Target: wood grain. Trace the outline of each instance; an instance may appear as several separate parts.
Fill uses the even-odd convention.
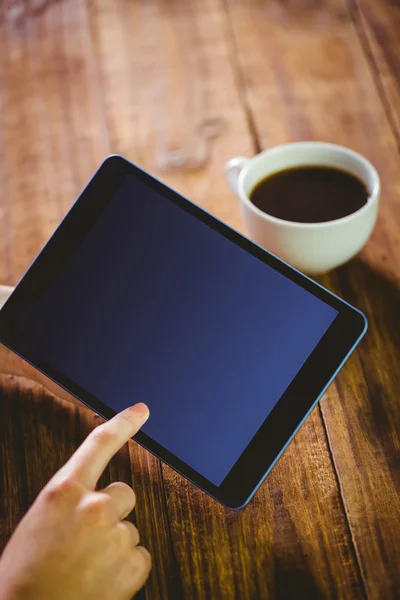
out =
[[[399,585],[399,448],[399,319],[400,185],[394,123],[399,76],[395,57],[394,10],[382,0],[347,5],[343,0],[291,0],[287,2],[252,0],[134,0],[66,0],[46,2],[39,11],[23,10],[18,18],[0,20],[0,283],[15,284],[101,160],[109,152],[121,152],[238,229],[243,229],[238,207],[223,178],[223,164],[234,154],[252,155],[256,150],[294,139],[321,139],[347,144],[374,161],[383,178],[382,210],[374,235],[359,258],[322,281],[365,310],[370,320],[370,334],[323,400],[321,409],[314,411],[248,507],[240,512],[228,511],[132,442],[118,455],[106,472],[103,483],[119,478],[134,486],[138,496],[137,520],[143,542],[152,550],[154,569],[145,593],[147,598],[229,599],[282,598],[395,598]],[[0,383],[0,550],[44,483],[68,457],[98,420],[90,411],[55,398],[27,380],[3,377]],[[381,59],[371,36],[379,22]]]
[[[181,191],[234,225],[238,224],[236,204],[223,178],[223,163],[234,154],[253,153],[246,113],[242,107],[236,73],[229,60],[232,52],[225,11],[216,1],[198,2],[190,0],[182,11],[179,3],[156,2],[146,11],[140,4],[126,4],[123,15],[117,6],[111,8],[100,2],[94,4],[92,36],[99,44],[100,70],[105,86],[105,102],[113,149],[122,152],[162,177]],[[302,480],[299,476],[294,456],[285,463],[284,474],[270,491],[265,485],[259,493],[256,512],[233,515],[205,497],[168,468],[163,467],[175,553],[185,598],[231,597],[238,589],[242,598],[278,596],[288,585],[313,597],[330,595],[332,588],[339,597],[357,597],[360,582],[320,417],[317,410],[313,418],[313,434],[316,451],[312,453],[305,433],[298,443],[303,447]],[[162,170],[158,161],[159,127],[167,131],[169,143],[187,157],[196,156],[199,151],[187,131],[194,132],[200,115],[212,114],[214,120],[224,119],[225,127],[214,141],[213,150],[202,170],[194,169],[192,164],[176,169]],[[126,121],[121,121],[119,100],[112,92],[113,87],[120,90],[127,107]],[[164,81],[166,98],[161,104],[157,94],[159,80]],[[119,59],[101,50],[111,46],[116,49]],[[130,53],[127,30],[134,36],[133,48]],[[319,514],[320,521],[311,517],[310,506]],[[325,495],[319,493],[319,481],[324,481]],[[304,498],[303,483],[312,499]],[[193,98],[192,94],[199,94],[205,102]],[[196,42],[188,43],[188,31]],[[141,54],[136,49],[138,44],[144,44]],[[202,79],[197,82],[201,65]],[[198,110],[184,110],[187,105]],[[132,54],[138,58],[132,63]],[[276,561],[271,558],[275,551]]]
[[[342,495],[367,595],[372,598],[395,598],[399,584],[398,571],[400,545],[398,479],[400,403],[398,392],[398,289],[400,277],[399,260],[399,195],[398,154],[394,136],[379,98],[372,73],[346,4],[341,2],[304,2],[293,4],[230,1],[237,58],[243,72],[250,109],[253,113],[263,147],[288,139],[322,139],[347,145],[363,153],[377,166],[383,181],[382,205],[378,224],[372,238],[359,259],[325,279],[324,283],[366,311],[370,322],[370,331],[361,348],[339,377],[337,387],[333,386],[321,404]],[[265,115],[274,115],[278,109],[278,118],[265,119]]]
[[[0,171],[2,186],[0,221],[3,231],[0,259],[2,282],[15,284],[72,203],[79,191],[108,152],[108,133],[103,127],[105,117],[100,100],[94,55],[91,51],[86,2],[53,2],[40,15],[16,23],[7,21],[0,24],[1,111],[0,118]],[[49,428],[42,428],[42,445],[52,447],[59,419],[64,419],[63,426],[69,430],[69,447],[75,449],[83,436],[96,421],[93,415],[89,417],[69,404],[63,404],[63,411],[49,408],[56,400],[47,396],[38,414],[36,401],[43,398],[43,388],[30,386],[27,381],[12,382],[23,387],[23,393],[10,389],[2,395],[1,404],[4,411],[1,420],[3,463],[12,469],[3,481],[3,489],[19,489],[15,504],[1,506],[0,516],[2,549],[12,530],[37,493],[56,468],[49,458],[54,452],[39,445],[32,428],[26,427],[27,446],[33,444],[30,452],[26,449],[24,458],[18,458],[18,447],[14,444],[11,432],[17,429],[14,420],[20,414],[13,409],[18,404],[26,424],[35,412],[35,423],[41,422],[43,415],[50,411]],[[157,460],[136,445],[132,451],[134,467],[127,480],[132,485],[135,473],[141,473],[147,483],[146,489],[137,484],[138,504],[148,507],[150,517],[139,522],[142,540],[152,551],[158,565],[147,586],[150,597],[173,597],[177,589],[160,468]],[[59,466],[67,457],[61,451]],[[11,419],[12,424],[9,429],[2,426]],[[114,471],[114,479],[121,476]]]
[[[106,120],[110,134],[111,151],[123,154],[223,219],[238,227],[242,227],[238,205],[229,193],[221,168],[236,149],[249,154],[253,153],[253,143],[248,133],[247,123],[234,82],[234,73],[229,64],[229,48],[221,38],[224,24],[219,4],[206,1],[203,9],[189,0],[182,11],[180,2],[124,2],[111,4],[105,0],[96,0],[91,4],[90,21],[102,85]]]
[[[238,512],[226,510],[171,470],[164,466],[172,531],[186,598],[295,598],[359,598],[362,589],[333,469],[327,458],[326,440],[318,409],[317,408],[303,427],[248,507]]]
[[[399,311],[400,293],[399,281],[369,267],[368,261],[357,260],[331,277],[332,287],[362,309],[368,317],[369,325],[368,334],[354,360],[354,369],[346,367],[322,407],[335,463],[338,473],[345,506],[350,524],[361,569],[369,597],[374,598],[398,598],[399,580],[398,566],[400,559],[399,541],[400,537],[400,479],[399,475],[400,455],[399,425],[400,421],[400,401],[398,392],[400,381],[398,365],[400,358],[400,315]]]
[[[391,0],[352,0],[352,6],[362,42],[365,44],[365,50],[371,61],[378,88],[381,92],[383,101],[397,137],[398,144],[400,148],[400,20],[400,4]]]

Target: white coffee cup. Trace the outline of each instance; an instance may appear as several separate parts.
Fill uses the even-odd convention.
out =
[[[255,242],[294,267],[310,275],[322,274],[345,263],[359,252],[371,235],[377,216],[380,191],[380,182],[378,173],[371,163],[361,155],[347,148],[338,145],[320,142],[299,142],[274,147],[251,158],[240,157],[232,158],[225,166],[226,176],[230,185],[239,198],[242,212],[249,236]],[[256,184],[272,173],[293,167],[306,165],[330,166],[349,172],[364,182],[369,193],[368,201],[363,207],[349,215],[339,219],[318,223],[308,223],[287,221],[264,213],[251,202],[250,195]]]

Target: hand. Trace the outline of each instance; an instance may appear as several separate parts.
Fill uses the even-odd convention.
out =
[[[42,491],[15,531],[0,560],[0,600],[128,600],[143,586],[150,572],[151,560],[148,551],[139,546],[139,533],[134,525],[124,520],[135,506],[135,495],[132,489],[124,483],[114,483],[100,491],[94,491],[97,481],[111,458],[140,428],[148,418],[148,408],[143,404],[137,404],[120,413],[109,421],[95,428],[65,465],[53,477]]]

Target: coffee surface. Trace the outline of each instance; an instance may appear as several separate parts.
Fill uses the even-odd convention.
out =
[[[250,201],[262,211],[272,216],[288,221],[308,223],[324,222],[338,219],[354,213],[368,202],[369,193],[364,183],[353,175],[344,171],[334,168],[322,166],[301,166],[280,171],[269,175],[257,184],[250,194]]]

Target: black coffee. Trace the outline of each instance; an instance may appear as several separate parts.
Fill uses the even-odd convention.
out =
[[[303,166],[288,169],[269,175],[254,188],[250,195],[251,202],[265,213],[284,220],[307,223],[326,222],[344,217],[355,212],[367,203],[369,195],[368,191],[364,183],[356,177],[339,169],[322,166]]]

